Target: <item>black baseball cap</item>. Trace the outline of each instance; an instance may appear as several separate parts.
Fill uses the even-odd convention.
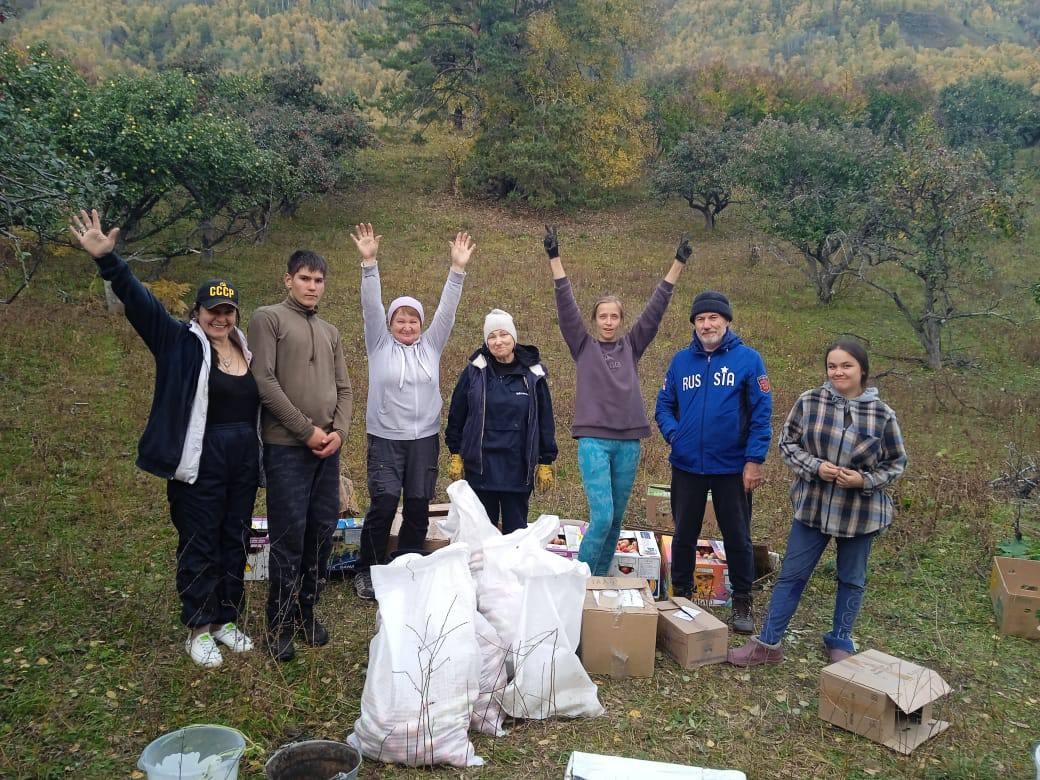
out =
[[[211,309],[219,305],[226,304],[233,306],[236,310],[239,308],[237,287],[227,279],[212,279],[205,282],[199,287],[196,298],[196,305],[207,309]]]

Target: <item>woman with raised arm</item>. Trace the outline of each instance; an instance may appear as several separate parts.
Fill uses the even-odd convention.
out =
[[[239,329],[239,292],[228,279],[210,279],[199,287],[189,322],[175,320],[114,251],[119,227],[104,233],[97,210],[73,216],[70,228],[76,240],[93,258],[125,308],[126,317],[155,357],[156,375],[151,413],[138,446],[137,467],[167,480],[167,495],[172,521],[178,532],[176,584],[182,606],[181,621],[191,630],[184,649],[197,665],[210,669],[223,663],[217,642],[238,653],[252,649],[253,643],[237,624],[245,599],[243,580],[251,518],[259,480],[260,446],[258,432],[259,394],[249,368],[251,357],[244,334]]]
[[[589,329],[583,320],[561,260],[556,229],[548,227],[543,245],[550,260],[560,329],[576,366],[576,389],[572,436],[578,440],[578,460],[589,508],[589,524],[579,550],[579,559],[588,564],[594,577],[608,574],[634,480],[641,450],[641,440],[651,435],[636,365],[655,336],[678,281],[692,252],[686,233],[682,235],[669,271],[658,284],[646,306],[627,333],[622,331],[625,319],[621,301],[615,295],[602,295],[592,307]]]
[[[389,535],[399,501],[403,495],[402,525],[398,539],[398,549],[421,549],[428,529],[429,505],[434,493],[438,470],[441,399],[439,380],[440,357],[452,331],[466,273],[466,267],[476,246],[467,232],[459,232],[449,245],[450,269],[436,310],[427,330],[423,305],[411,296],[397,297],[384,311],[377,254],[382,236],[377,235],[371,224],[359,224],[351,235],[361,256],[361,298],[369,376],[366,418],[368,488],[371,502],[362,529],[359,567],[354,582],[357,595],[366,601],[375,598],[369,567],[386,563]]]
[[[902,475],[908,462],[899,426],[893,410],[880,400],[876,387],[868,387],[869,361],[865,348],[855,339],[842,338],[829,345],[824,353],[827,382],[800,395],[787,418],[778,444],[782,457],[794,474],[790,492],[794,517],[778,581],[773,591],[761,633],[739,648],[728,651],[728,662],[741,667],[779,663],[785,658],[781,642],[806,585],[829,541],[835,541],[837,590],[831,631],[823,636],[824,647],[829,663],[841,661],[856,651],[851,634],[862,605],[868,559],[875,537],[892,523],[894,508],[886,489]]]

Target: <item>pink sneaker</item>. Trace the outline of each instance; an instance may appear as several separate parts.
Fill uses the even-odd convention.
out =
[[[781,645],[770,646],[763,643],[756,638],[751,638],[745,645],[739,648],[729,650],[727,656],[728,663],[740,667],[747,667],[768,664],[780,664],[784,659],[784,653]]]

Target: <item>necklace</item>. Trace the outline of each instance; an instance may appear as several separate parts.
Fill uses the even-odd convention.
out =
[[[225,357],[216,347],[212,347],[217,356],[219,364],[226,373],[231,369],[232,364],[235,362],[236,354],[233,347],[229,356]]]

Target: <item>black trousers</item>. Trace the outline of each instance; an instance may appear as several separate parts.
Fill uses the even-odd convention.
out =
[[[754,576],[754,559],[750,533],[750,505],[748,495],[744,489],[742,474],[712,475],[692,474],[672,467],[671,505],[675,530],[672,546],[672,585],[676,592],[691,592],[697,542],[701,531],[708,490],[712,493],[713,504],[725,547],[731,587],[734,594],[750,594]]]
[[[527,527],[529,508],[530,491],[522,492],[487,491],[474,489],[474,491],[486,510],[492,525],[498,526],[501,519],[501,530],[504,535]]]
[[[429,519],[429,502],[433,498],[438,471],[439,436],[435,435],[416,440],[390,440],[368,434],[367,482],[371,503],[365,518],[361,534],[359,571],[366,570],[372,566],[388,563],[387,548],[391,529],[399,498],[403,495],[402,524],[398,539],[398,550],[418,550],[422,548],[427,534]]]
[[[328,560],[332,549],[332,537],[339,515],[339,451],[327,458],[317,458],[307,447],[266,444],[264,448],[264,462],[267,484],[268,525],[271,542],[267,610],[268,631],[274,633],[312,613],[327,579]]]
[[[167,484],[167,495],[172,521],[178,532],[176,575],[177,590],[182,604],[181,621],[186,626],[195,627],[236,621],[242,609],[244,594],[243,576],[248,548],[250,523],[256,497],[259,473],[259,448],[255,426],[249,422],[208,426],[204,434],[198,477],[194,485],[170,479]]]

